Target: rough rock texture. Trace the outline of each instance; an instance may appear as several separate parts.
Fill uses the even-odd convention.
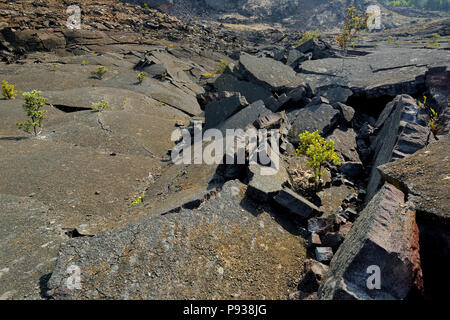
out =
[[[425,84],[425,74],[431,66],[448,66],[449,53],[444,50],[415,49],[413,54],[406,48],[383,47],[373,53],[345,60],[342,70],[342,59],[332,58],[306,61],[301,64],[301,72],[299,76],[306,82],[310,84],[312,89],[317,93],[330,87],[338,86],[352,90],[354,95],[375,98],[385,95],[394,96],[401,93],[406,94],[416,94]]]
[[[382,188],[367,206],[355,223],[331,262],[330,269],[319,290],[318,297],[324,299],[405,299],[416,290],[421,290],[423,286],[419,250],[419,232],[416,222],[416,213],[412,204],[405,201],[405,194],[391,185],[385,184]],[[381,290],[368,290],[367,281],[371,274],[366,270],[373,265],[378,266],[381,271]]]
[[[299,139],[298,135],[306,130],[310,132],[319,131],[319,134],[323,136],[329,133],[337,123],[340,115],[339,111],[333,108],[330,104],[313,104],[299,110],[288,113],[288,117],[292,125],[292,127],[289,133],[289,141],[295,145],[299,143]]]
[[[289,178],[286,170],[284,167],[280,167],[279,170],[275,170],[269,167],[264,167],[260,165],[254,164],[249,165],[249,179],[250,179],[247,190],[247,194],[252,198],[257,201],[267,201],[277,194],[282,189],[284,185],[288,184]]]
[[[244,129],[247,125],[251,124],[260,118],[260,117],[269,115],[273,112],[266,108],[262,100],[260,100],[253,103],[232,116],[218,126],[218,128],[222,133],[225,137],[227,129]]]
[[[47,216],[48,207],[37,200],[29,197],[19,197],[10,195],[0,194],[0,240],[2,244],[0,250],[0,299],[39,299],[42,293],[41,291],[48,275],[52,270],[60,242],[63,238],[61,234],[62,230],[53,225]]]
[[[295,72],[291,67],[287,66],[280,62],[269,58],[260,58],[247,54],[241,54],[239,62],[242,73],[248,78],[253,80],[265,86],[271,90],[277,90],[285,88],[297,88],[302,82]]]
[[[237,181],[231,181],[224,185],[223,190],[197,210],[182,209],[180,212],[147,218],[138,223],[117,231],[86,239],[77,239],[63,244],[60,250],[56,267],[48,284],[52,298],[60,299],[195,299],[205,299],[239,297],[243,299],[256,298],[281,298],[286,296],[286,283],[300,274],[299,266],[305,255],[303,240],[294,234],[289,224],[282,223],[283,227],[273,219],[268,208],[258,211],[258,206],[244,198],[245,186]],[[81,270],[81,290],[68,290],[66,283],[68,276],[66,270],[71,265],[78,265]]]
[[[378,189],[383,180],[381,175],[378,170],[377,167],[393,160],[401,158],[418,150],[426,146],[429,140],[430,130],[426,121],[426,116],[422,110],[416,105],[415,101],[412,97],[405,95],[400,95],[387,105],[380,116],[376,124],[376,129],[378,133],[375,140],[371,146],[374,151],[374,161],[367,190],[367,202],[371,199]]]
[[[224,121],[238,111],[249,104],[247,102],[240,94],[236,94],[231,97],[227,98],[208,104],[205,108],[205,121],[206,119],[205,129],[213,128],[220,123]]]
[[[386,164],[380,167],[382,173],[386,180],[404,190],[408,193],[408,198],[415,204],[421,218],[435,221],[440,224],[450,225],[450,195],[448,191],[450,188],[450,136],[448,135],[440,140],[421,150],[410,156],[392,163]]]
[[[278,193],[274,199],[278,204],[285,208],[291,213],[295,214],[305,219],[311,218],[311,217],[320,213],[319,208],[309,201],[303,197],[297,194],[293,191],[289,189],[283,189]]]

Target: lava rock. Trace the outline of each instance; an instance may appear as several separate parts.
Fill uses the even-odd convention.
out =
[[[307,219],[319,213],[320,213],[320,209],[315,205],[303,197],[299,195],[293,191],[289,189],[283,189],[275,196],[274,200],[280,205],[285,208],[291,213],[295,214],[305,219]]]
[[[327,263],[331,261],[333,257],[333,251],[331,247],[316,247],[315,249],[315,253],[317,261],[325,263]]]

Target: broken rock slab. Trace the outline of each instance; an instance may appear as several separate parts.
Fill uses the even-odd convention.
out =
[[[250,82],[239,80],[234,76],[229,74],[224,73],[217,78],[214,83],[214,88],[219,92],[227,91],[232,92],[239,92],[243,96],[244,96],[249,103],[253,103],[259,100],[264,100],[270,96],[271,96],[271,92],[267,89],[260,85]]]
[[[205,107],[205,116],[206,122],[205,129],[213,128],[237,112],[244,107],[248,106],[248,103],[245,98],[238,93],[230,97],[217,101],[213,102],[209,104]]]
[[[250,80],[262,85],[272,91],[279,90],[285,88],[290,88],[292,89],[298,87],[303,81],[292,68],[280,62],[270,58],[260,58],[244,53],[242,53],[240,57],[239,64],[240,69],[245,77]]]
[[[324,136],[330,132],[337,124],[341,113],[328,104],[322,103],[320,104],[312,104],[301,109],[289,112],[287,115],[292,125],[292,127],[289,133],[289,141],[295,145],[296,145],[300,142],[299,135],[305,131],[313,132],[318,130],[320,135]]]
[[[308,219],[315,215],[320,214],[320,209],[315,205],[305,198],[301,196],[293,191],[289,189],[284,188],[275,196],[274,200],[280,205],[288,210],[289,212],[297,215],[304,219]]]
[[[262,100],[260,100],[251,104],[229,118],[218,126],[218,129],[222,132],[223,136],[226,136],[226,129],[244,129],[248,125],[253,123],[261,117],[270,115],[273,112],[266,108]]]
[[[437,221],[443,225],[450,226],[450,135],[447,135],[439,141],[434,143],[410,156],[397,161],[380,166],[379,168],[384,178],[389,182],[399,187],[407,192],[411,201],[414,202],[420,217],[426,220]]]
[[[286,170],[284,167],[280,166],[279,170],[276,170],[270,167],[266,167],[256,164],[250,164],[249,167],[249,173],[250,179],[247,190],[247,194],[252,198],[257,201],[268,201],[279,192],[282,190],[283,186],[289,183],[289,178]]]
[[[258,211],[260,205],[245,198],[245,185],[236,180],[225,183],[221,192],[195,210],[183,209],[176,213],[148,217],[137,223],[116,231],[103,234],[96,237],[71,240],[61,246],[56,266],[48,283],[51,296],[57,299],[224,299],[237,293],[242,299],[257,298],[285,299],[288,291],[288,283],[294,279],[299,277],[302,271],[301,263],[306,255],[303,238],[294,234],[295,226],[282,219],[283,229],[272,216],[277,214],[268,207]],[[81,290],[71,290],[67,289],[67,268],[73,264],[81,269]],[[239,288],[234,287],[238,281]]]
[[[398,95],[392,102],[388,103],[379,118],[375,126],[377,134],[375,139],[371,146],[374,151],[374,158],[373,167],[370,174],[369,183],[367,189],[367,203],[372,198],[383,182],[382,176],[376,167],[395,160],[402,158],[423,148],[428,144],[430,134],[430,130],[426,122],[427,117],[419,107],[411,96],[405,95]]]
[[[411,293],[423,288],[419,249],[419,232],[416,222],[416,213],[411,203],[405,202],[405,194],[390,184],[385,184],[368,205],[354,224],[344,241],[331,261],[329,272],[319,288],[318,297],[326,300],[333,299],[344,300],[351,299],[388,300],[405,299]],[[373,290],[369,289],[368,283],[372,285],[373,281],[369,277],[376,270],[381,278],[381,286],[379,290]]]

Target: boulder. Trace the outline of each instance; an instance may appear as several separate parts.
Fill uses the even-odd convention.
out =
[[[409,194],[409,198],[416,206],[420,219],[435,221],[441,225],[450,226],[450,195],[448,191],[450,188],[450,161],[446,161],[450,159],[450,136],[448,135],[440,140],[421,150],[412,155],[397,161],[380,166],[379,169],[386,180],[404,190]]]
[[[256,164],[251,164],[249,167],[249,182],[247,190],[247,194],[252,198],[257,201],[268,201],[279,192],[282,190],[284,185],[288,184],[289,178],[286,169],[282,166],[279,170],[275,170],[269,167],[264,167],[260,165]]]
[[[224,121],[237,112],[248,105],[248,101],[238,93],[228,98],[213,102],[205,106],[205,116],[206,122],[205,129],[213,128],[219,124]]]
[[[374,160],[373,167],[370,174],[369,183],[367,189],[367,197],[366,201],[370,201],[380,186],[383,182],[382,177],[377,168],[379,166],[389,162],[403,157],[425,147],[428,143],[430,130],[424,118],[423,111],[418,107],[413,98],[407,95],[399,95],[385,107],[375,126],[375,130],[377,134],[375,139],[371,146],[374,151]]]
[[[357,151],[358,146],[357,145],[357,139],[356,141],[357,136],[356,132],[351,128],[347,128],[342,126],[335,129],[331,134],[326,137],[327,140],[334,140],[334,146],[336,150],[342,156],[343,160],[348,161],[359,162],[361,161]]]
[[[364,174],[364,167],[362,163],[360,162],[344,162],[340,167],[342,172],[344,176],[352,179],[364,179],[363,172]]]
[[[313,132],[318,130],[320,135],[324,136],[330,132],[336,125],[339,119],[340,114],[338,110],[334,109],[331,105],[322,103],[323,104],[311,104],[306,107],[299,110],[293,111],[287,114],[292,126],[291,130],[289,132],[289,138],[290,142],[296,145],[300,142],[298,135],[305,131]]]
[[[331,247],[334,253],[336,252],[344,240],[344,238],[340,233],[336,232],[331,232],[324,234],[321,238],[322,245],[325,247]]]
[[[220,92],[224,91],[235,92],[239,92],[243,96],[244,96],[249,103],[253,103],[259,100],[263,100],[271,96],[271,92],[267,89],[260,85],[250,82],[238,80],[235,76],[228,74],[222,74],[215,80],[214,85],[215,89]]]
[[[266,108],[263,101],[259,99],[259,101],[253,103],[238,112],[220,124],[219,124],[218,128],[222,133],[225,138],[227,128],[228,129],[244,129],[248,125],[253,123],[261,117],[270,115],[273,112]]]
[[[321,212],[318,207],[303,197],[299,195],[293,191],[285,188],[276,195],[274,199],[277,203],[288,210],[289,212],[297,215],[304,219],[308,219],[317,214]]]
[[[260,84],[273,91],[279,90],[285,88],[297,88],[302,82],[301,78],[297,76],[297,74],[291,67],[287,66],[280,62],[270,58],[260,58],[244,53],[242,53],[239,61],[240,67],[245,77]]]
[[[343,118],[347,124],[351,124],[355,114],[355,110],[351,107],[339,102],[336,103],[332,106],[341,111]]]
[[[419,231],[415,220],[416,216],[415,210],[411,203],[405,202],[405,194],[390,184],[385,184],[364,210],[353,226],[331,262],[329,272],[319,288],[318,297],[322,299],[404,299],[417,290],[421,290],[423,286],[419,250]],[[370,276],[380,270],[381,287],[377,288],[376,280]]]
[[[312,233],[313,232],[317,233],[321,235],[334,231],[336,226],[336,217],[334,214],[326,217],[322,217],[312,218],[308,220],[308,231]]]

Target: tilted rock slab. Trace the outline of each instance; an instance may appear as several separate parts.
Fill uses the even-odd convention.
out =
[[[295,71],[291,67],[287,66],[280,62],[270,58],[260,58],[244,53],[240,57],[239,63],[240,63],[239,67],[248,78],[272,90],[276,90],[284,88],[295,88],[301,85],[302,81]]]
[[[415,221],[416,213],[412,205],[406,202],[404,193],[389,184],[385,184],[368,205],[357,220],[331,262],[329,271],[319,289],[318,295],[319,299],[380,299],[384,300],[405,299],[413,290],[422,290],[422,272],[420,264],[419,245],[419,231]],[[380,267],[380,289],[369,289],[367,283],[372,274],[367,269],[372,266]]]
[[[225,184],[222,191],[213,199],[193,210],[181,209],[180,211],[146,218],[140,222],[126,227],[121,230],[104,234],[93,238],[80,238],[67,242],[61,246],[56,267],[48,284],[52,298],[58,299],[208,299],[238,297],[243,299],[252,298],[285,299],[289,293],[288,283],[299,276],[302,270],[298,267],[305,258],[304,240],[296,233],[294,225],[290,225],[268,208],[263,208],[245,198],[245,185],[236,180]],[[69,290],[67,280],[71,281],[70,266],[80,267],[80,289]]]
[[[374,161],[367,190],[367,201],[369,201],[374,195],[383,181],[382,177],[377,167],[386,163],[400,159],[421,149],[427,145],[430,137],[430,130],[427,124],[427,116],[424,110],[419,108],[412,97],[407,95],[399,95],[385,107],[376,124],[376,129],[378,133],[371,147],[374,151]]]

